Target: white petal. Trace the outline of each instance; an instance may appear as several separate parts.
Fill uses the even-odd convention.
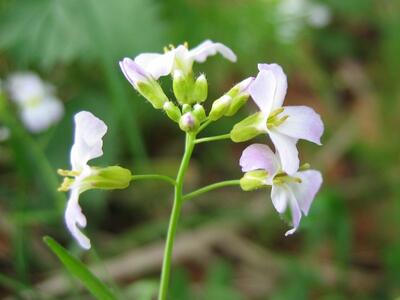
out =
[[[254,80],[256,78],[252,77],[249,77],[236,84],[236,86],[234,86],[239,88],[239,93],[246,93],[248,90],[251,84]]]
[[[282,214],[286,209],[287,207],[289,197],[287,189],[280,185],[272,185],[271,194],[271,199],[274,206],[278,213]]]
[[[278,108],[280,108],[283,104],[287,91],[287,78],[281,66],[277,64],[258,64],[258,67],[260,71],[265,71],[272,72],[273,75],[275,79],[275,83],[273,101],[271,108],[272,110]]]
[[[22,109],[20,113],[21,114],[21,118],[26,128],[30,131],[36,133],[41,132],[45,130],[60,120],[64,113],[64,108],[62,104],[58,99],[54,98],[45,98],[45,100],[42,100],[39,104],[32,107],[28,106]]]
[[[210,40],[207,40],[202,43],[189,51],[190,55],[191,58],[196,61],[201,63],[205,61],[206,60],[208,56],[217,55],[215,54],[220,53],[222,56],[231,61],[234,62],[238,59],[237,58],[233,51],[229,48],[221,43],[215,43]]]
[[[298,139],[304,139],[315,143],[321,145],[320,139],[322,135],[324,130],[324,126],[320,117],[312,108],[305,106],[286,106],[281,114],[282,116],[287,115],[289,116],[280,126],[276,127],[276,130],[288,136]]]
[[[298,151],[296,147],[297,139],[290,137],[284,135],[278,132],[273,129],[269,130],[269,135],[276,149],[280,159],[282,168],[287,174],[291,175],[295,173],[299,168],[299,164]]]
[[[90,246],[90,241],[81,231],[78,227],[82,228],[86,227],[87,222],[85,217],[82,213],[82,211],[78,201],[79,199],[79,190],[80,189],[76,188],[71,190],[70,197],[68,201],[65,213],[65,219],[66,225],[69,230],[74,238],[75,238],[82,248],[86,249],[90,249],[91,245]]]
[[[248,172],[253,170],[262,169],[267,171],[270,176],[273,176],[277,171],[279,166],[278,159],[273,152],[267,145],[261,144],[252,144],[245,149],[242,154],[240,160],[240,164],[243,172]]]
[[[299,226],[301,218],[301,211],[296,199],[291,190],[288,187],[289,195],[289,206],[291,210],[292,219],[293,227],[292,229],[287,231],[285,234],[285,236],[291,235],[292,234],[296,231]]]
[[[264,116],[268,117],[271,111],[274,99],[274,93],[276,85],[276,79],[272,72],[261,70],[257,76],[251,84],[249,88],[249,92],[252,98],[259,108]]]
[[[39,99],[43,98],[46,94],[46,86],[39,76],[33,73],[29,72],[23,72],[19,73],[15,73],[7,79],[7,88],[10,94],[12,100],[13,100],[22,106],[29,102],[33,99],[37,98]]]
[[[107,126],[103,121],[96,117],[92,113],[85,111],[81,111],[75,115],[75,137],[74,144],[71,150],[71,164],[73,170],[82,170],[86,166],[88,161],[94,158],[100,157],[103,153],[102,148],[103,143],[102,138],[105,134],[107,130]]]
[[[316,194],[320,188],[323,180],[320,172],[315,170],[307,170],[305,171],[298,172],[293,176],[298,177],[303,181],[300,183],[290,183],[289,185],[304,215],[307,215],[312,202],[314,199]]]
[[[174,62],[175,56],[175,51],[173,50],[164,54],[152,53],[144,53],[137,56],[134,61],[143,69],[148,73],[152,75],[153,78],[157,80],[159,77],[168,75],[171,73]]]

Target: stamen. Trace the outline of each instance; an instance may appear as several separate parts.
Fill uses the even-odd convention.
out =
[[[81,172],[70,170],[59,169],[58,168],[57,173],[61,176],[67,177],[67,176],[71,177],[75,177],[79,175],[80,173]]]
[[[185,48],[189,49],[189,45],[187,41],[185,41],[184,44],[183,44]]]
[[[310,169],[310,164],[308,163],[304,163],[301,167],[300,165],[299,171],[304,171]]]
[[[65,177],[61,185],[58,189],[58,191],[63,192],[65,192],[69,190],[74,181],[75,180],[67,177]]]

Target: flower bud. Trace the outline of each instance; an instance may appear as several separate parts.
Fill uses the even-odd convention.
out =
[[[144,97],[152,104],[154,108],[159,109],[163,108],[164,103],[168,101],[168,99],[158,82],[154,80],[150,80],[148,81],[140,81],[136,83],[136,86],[139,93]]]
[[[183,114],[188,113],[186,112],[191,112],[192,110],[192,109],[191,105],[187,104],[183,104],[182,106],[182,110]]]
[[[192,99],[191,99],[193,103],[199,103],[203,102],[207,99],[208,91],[208,84],[206,78],[204,74],[203,74],[199,76],[195,82],[192,95],[191,96]]]
[[[174,70],[173,81],[173,91],[176,98],[180,104],[190,104],[191,102],[191,94],[193,91],[194,81],[193,83],[193,78],[192,74],[186,75],[184,75],[182,71],[178,70]]]
[[[82,180],[82,188],[81,192],[91,189],[102,189],[106,190],[119,189],[123,189],[129,186],[132,176],[130,170],[123,168],[119,166],[112,166],[104,168],[92,168],[92,174]]]
[[[178,123],[181,116],[181,112],[180,110],[173,102],[169,101],[164,103],[163,108],[169,118],[174,121]]]
[[[199,121],[192,112],[188,112],[183,115],[182,116],[179,121],[179,126],[183,131],[188,132],[192,132],[197,130],[199,126]]]
[[[265,121],[263,116],[261,112],[258,112],[248,117],[236,124],[234,126],[230,133],[231,135],[231,140],[235,142],[241,142],[249,140],[253,138],[259,134],[264,132],[259,128],[263,128],[259,125],[261,124]]]
[[[251,83],[254,79],[253,77],[250,77],[246,79],[237,84],[230,90],[229,90],[227,94],[232,97],[232,101],[230,106],[226,113],[225,112],[225,116],[231,116],[235,115],[240,108],[246,103],[249,97],[249,92],[248,94],[247,90]]]
[[[213,121],[215,121],[222,117],[226,112],[228,110],[231,103],[232,99],[229,95],[225,95],[221,97],[213,102],[211,110],[209,114],[209,119]]]
[[[206,119],[206,114],[204,108],[201,104],[196,104],[193,109],[193,113],[197,119],[201,122]]]
[[[268,177],[268,173],[264,170],[256,170],[245,173],[245,174],[240,180],[240,185],[243,191],[249,191],[261,188],[266,186],[266,178]]]

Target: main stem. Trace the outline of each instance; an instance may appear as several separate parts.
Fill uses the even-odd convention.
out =
[[[173,248],[177,227],[179,217],[183,200],[183,189],[184,177],[188,167],[189,163],[194,147],[195,134],[187,133],[185,143],[185,150],[178,173],[176,179],[173,208],[171,213],[167,236],[165,248],[164,253],[164,257],[161,274],[160,286],[159,291],[158,300],[166,300],[167,298],[172,258]]]

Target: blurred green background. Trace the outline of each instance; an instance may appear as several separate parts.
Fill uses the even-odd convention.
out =
[[[279,63],[288,74],[289,86],[286,104],[308,104],[321,114],[326,126],[322,147],[299,142],[301,157],[324,174],[324,184],[307,217],[303,219],[299,232],[286,239],[283,234],[288,228],[275,212],[265,191],[246,193],[234,187],[216,191],[186,203],[180,222],[170,300],[301,299],[397,299],[400,295],[400,111],[400,2],[395,0],[300,1],[292,0],[229,0],[213,1],[191,0],[0,0],[0,79],[16,71],[33,71],[57,87],[57,94],[64,102],[66,113],[62,120],[44,133],[32,135],[19,126],[9,139],[0,144],[0,295],[5,299],[92,299],[64,269],[42,242],[43,235],[51,235],[87,264],[96,267],[96,273],[115,289],[122,299],[150,300],[157,285],[164,239],[172,198],[172,189],[160,182],[135,182],[126,190],[109,193],[90,191],[81,196],[81,204],[88,219],[88,232],[94,248],[86,253],[80,250],[65,228],[62,217],[65,195],[55,192],[60,180],[54,170],[69,167],[69,153],[72,142],[72,115],[81,110],[90,110],[109,125],[104,146],[104,155],[95,165],[119,164],[132,169],[134,173],[158,172],[175,176],[183,146],[183,134],[161,111],[156,111],[132,89],[119,70],[118,61],[125,56],[133,57],[142,52],[161,52],[164,45],[187,42],[192,48],[207,38],[229,45],[239,57],[235,65],[217,56],[194,68],[196,73],[205,72],[209,83],[209,103],[242,79],[256,74],[258,62]],[[238,159],[246,145],[221,141],[197,146],[188,174],[187,191],[216,181],[241,177]],[[207,128],[207,135],[224,134],[255,107],[249,104],[239,115]],[[167,77],[162,84],[171,93],[170,81]]]

